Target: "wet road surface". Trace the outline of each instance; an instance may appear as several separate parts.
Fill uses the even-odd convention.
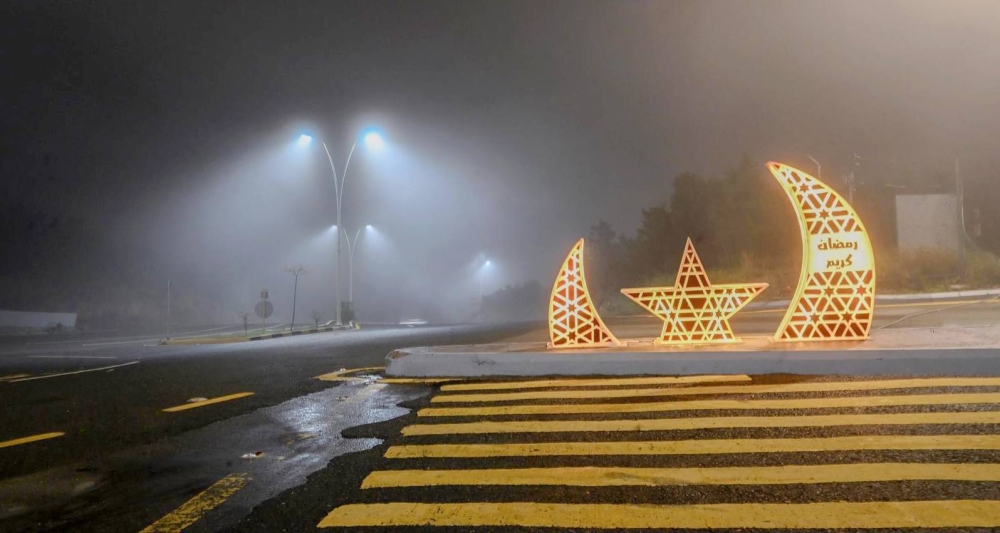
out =
[[[289,456],[308,463],[310,472],[334,455],[373,444],[341,443],[338,429],[370,422],[372,416],[387,417],[404,412],[395,408],[398,395],[363,393],[380,407],[348,408],[361,391],[355,381],[324,381],[315,378],[345,368],[380,367],[391,349],[415,344],[494,341],[524,330],[524,325],[366,329],[235,344],[199,346],[158,346],[146,339],[76,338],[37,342],[5,342],[0,349],[0,502],[0,531],[138,531],[147,517],[135,510],[166,513],[193,490],[203,490],[220,469],[276,439],[307,447]],[[338,438],[336,446],[324,446],[322,453],[307,449],[318,440],[310,412],[322,421],[323,431]],[[277,487],[308,472],[291,469]],[[91,525],[113,517],[122,520],[94,530]],[[278,409],[286,415],[269,414],[268,408]]]
[[[981,531],[1000,529],[1000,380],[994,377],[918,380],[867,376],[749,376],[552,380],[407,384],[380,378],[378,369],[389,351],[402,346],[490,342],[537,337],[544,329],[520,327],[438,327],[337,332],[250,343],[203,346],[156,346],[152,338],[91,336],[22,342],[5,340],[0,347],[0,531],[193,531],[467,531],[550,530],[783,528]],[[993,301],[975,305],[889,308],[876,327],[996,325],[1000,307]],[[772,331],[778,316],[763,311],[734,326],[743,333]],[[627,319],[611,326],[644,332],[651,324]]]

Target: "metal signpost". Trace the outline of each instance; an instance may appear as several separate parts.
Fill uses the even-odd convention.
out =
[[[256,316],[262,319],[262,333],[266,332],[266,319],[272,315],[274,308],[272,303],[268,299],[268,290],[264,289],[261,292],[261,300],[255,307],[255,312]]]

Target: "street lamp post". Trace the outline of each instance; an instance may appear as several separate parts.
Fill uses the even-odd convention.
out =
[[[482,306],[484,299],[484,281],[486,270],[491,264],[491,263],[488,259],[484,264],[480,271],[480,288],[479,292],[480,300],[480,305]]]
[[[293,275],[295,279],[293,291],[293,310],[290,331],[294,331],[294,325],[297,303],[297,286],[300,275],[309,274],[301,265],[293,268],[291,267],[286,267],[285,271]]]
[[[349,262],[349,301],[353,309],[353,268],[354,252],[356,248],[356,245],[360,236],[362,229],[371,229],[371,225],[367,225],[363,228],[359,228],[356,233],[354,240],[352,242],[346,230],[342,230],[348,242]]]
[[[357,146],[357,140],[353,143],[344,167],[343,175],[339,178],[334,163],[325,141],[320,140],[334,176],[337,208],[337,218],[336,227],[341,228],[342,201],[344,188],[350,161]],[[336,285],[335,289],[336,299],[336,322],[338,326],[342,325],[342,314],[340,292],[340,283],[341,246],[340,231],[337,235]],[[378,150],[382,148],[384,143],[380,136],[374,132],[369,132],[364,137],[365,144],[372,150]],[[303,145],[309,144],[312,140],[311,136],[303,134],[299,139],[299,143]]]

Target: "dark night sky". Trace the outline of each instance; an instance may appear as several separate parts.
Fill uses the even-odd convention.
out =
[[[374,219],[394,244],[393,261],[430,281],[415,291],[438,290],[485,252],[497,262],[496,283],[538,279],[547,285],[566,247],[601,217],[631,234],[643,208],[667,200],[671,177],[682,170],[718,175],[746,153],[760,160],[780,159],[812,170],[806,152],[823,161],[825,176],[836,176],[853,152],[908,168],[961,156],[970,173],[996,162],[1000,122],[1000,6],[998,2],[812,2],[808,1],[716,2],[424,2],[55,2],[10,0],[2,7],[4,81],[0,85],[2,205],[26,204],[52,214],[71,214],[105,230],[108,239],[144,241],[174,262],[250,262],[286,249],[247,244],[242,232],[285,243],[332,222],[332,189],[317,152],[308,156],[309,167],[281,164],[278,153],[304,129],[327,140],[341,165],[354,135],[375,124],[390,145],[383,157],[355,154],[344,217],[353,226]]]

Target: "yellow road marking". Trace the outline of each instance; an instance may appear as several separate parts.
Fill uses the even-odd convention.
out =
[[[376,366],[372,367],[366,367],[350,369],[345,369],[317,376],[315,379],[326,381],[349,381],[357,379],[352,377],[347,377],[347,375],[359,372],[372,371],[379,371],[384,370],[385,366]]]
[[[247,484],[250,479],[246,474],[239,473],[229,475],[216,482],[204,491],[189,500],[172,512],[145,528],[139,533],[178,533],[201,518],[205,513],[221,504]]]
[[[512,415],[569,414],[631,413],[699,410],[751,410],[774,409],[813,409],[855,407],[947,405],[1000,403],[1000,393],[970,393],[965,394],[910,395],[784,399],[750,400],[713,400],[671,401],[650,403],[600,404],[562,404],[548,405],[544,404],[445,408],[425,408],[418,411],[419,417],[497,416]]]
[[[461,378],[384,378],[378,381],[379,383],[390,384],[432,384],[455,381],[461,381]]]
[[[253,392],[244,392],[213,398],[198,402],[188,403],[168,408],[161,410],[164,412],[177,412],[187,410],[237,399],[253,395]]]
[[[1000,526],[1000,501],[984,500],[946,500],[942,501],[868,502],[822,502],[797,504],[765,503],[676,505],[608,504],[568,504],[523,502],[501,503],[392,503],[344,505],[333,510],[319,523],[318,527],[438,526],[469,527],[477,526],[591,528],[600,529],[657,528],[700,529],[706,528],[761,529],[947,528]]]
[[[633,431],[654,431],[729,428],[777,428],[867,425],[970,424],[1000,424],[1000,411],[981,412],[946,412],[924,413],[827,415],[792,416],[728,417],[621,420],[564,420],[542,421],[492,421],[446,424],[421,424],[404,427],[401,433],[405,436],[471,434],[519,433]]]
[[[31,374],[24,373],[20,374],[16,374],[8,375],[0,377],[0,382],[10,380],[22,378],[31,376],[29,375]]]
[[[638,389],[582,390],[536,391],[509,393],[471,394],[458,394],[438,395],[431,399],[432,403],[485,402],[542,399],[623,398],[628,397],[701,395],[724,394],[748,394],[771,393],[880,390],[929,387],[993,387],[1000,386],[1000,377],[986,377],[984,378],[933,378],[840,382],[817,382],[765,385],[716,386]]]
[[[687,455],[848,451],[875,450],[1000,450],[1000,435],[877,435],[815,438],[744,439],[679,440],[675,441],[577,442],[524,443],[502,444],[444,444],[391,446],[383,456],[388,459],[431,458],[474,458],[552,456],[663,455]]]
[[[660,486],[685,485],[756,485],[879,482],[913,480],[940,481],[1000,481],[1000,464],[861,463],[852,464],[794,465],[759,467],[680,468],[574,467],[502,469],[440,470],[401,470],[373,471],[362,483],[361,489],[399,487],[482,485],[513,486]]]
[[[38,441],[60,437],[66,434],[63,432],[50,432],[11,440],[0,442],[0,448],[5,448]]]
[[[492,390],[561,387],[616,386],[629,385],[651,385],[718,382],[747,382],[752,380],[748,375],[704,375],[698,376],[624,378],[600,379],[561,379],[530,381],[479,383],[457,384],[442,386],[441,391]]]

